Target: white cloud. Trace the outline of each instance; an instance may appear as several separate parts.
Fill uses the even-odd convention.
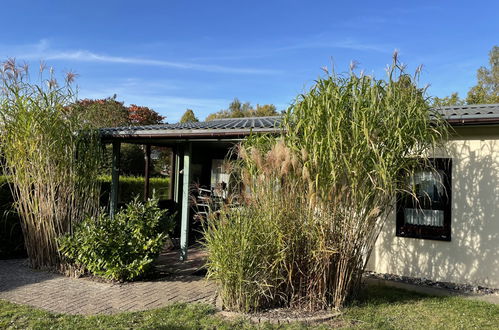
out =
[[[379,44],[364,42],[351,38],[346,38],[338,40],[334,40],[323,34],[312,36],[306,39],[301,39],[291,40],[272,47],[254,47],[246,49],[241,49],[226,55],[226,51],[224,55],[216,56],[210,56],[196,57],[191,60],[236,60],[262,58],[276,55],[278,53],[283,53],[297,50],[320,49],[343,49],[367,52],[389,53],[393,52],[394,47],[384,44]]]
[[[134,57],[117,56],[101,54],[88,50],[68,50],[52,49],[47,39],[41,39],[37,44],[31,45],[12,46],[7,48],[11,55],[10,57],[15,57],[20,60],[58,60],[80,62],[88,62],[118,64],[138,65],[171,68],[185,70],[192,70],[217,73],[240,74],[259,74],[264,75],[281,73],[276,70],[245,67],[233,67],[218,65],[194,63],[157,59],[153,59]],[[3,54],[7,50],[5,46],[1,47]]]

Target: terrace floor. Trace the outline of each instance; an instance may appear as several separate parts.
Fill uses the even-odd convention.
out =
[[[195,302],[214,303],[216,297],[215,284],[205,279],[201,268],[204,263],[206,255],[200,248],[189,249],[189,260],[183,263],[178,260],[178,251],[163,252],[158,261],[158,272],[154,279],[120,284],[97,281],[87,278],[71,278],[58,274],[42,271],[37,271],[28,267],[27,259],[5,260],[0,260],[0,298],[16,303],[28,305],[59,313],[76,314],[112,314],[127,311],[137,311],[157,308],[179,302],[191,303]]]

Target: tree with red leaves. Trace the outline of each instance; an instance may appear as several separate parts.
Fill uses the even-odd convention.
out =
[[[87,99],[79,100],[68,108],[79,116],[80,120],[86,123],[92,127],[99,128],[108,127],[125,126],[129,125],[129,113],[128,109],[123,102],[117,101],[115,96],[104,99]]]
[[[145,106],[138,106],[133,104],[128,107],[128,117],[130,121],[131,125],[151,125],[158,124],[162,123],[165,118],[155,111]]]
[[[81,120],[86,122],[91,126],[97,128],[109,127],[126,126],[132,125],[134,126],[160,124],[166,118],[155,111],[145,106],[138,106],[133,104],[128,107],[124,105],[124,102],[116,100],[116,94],[115,96],[104,99],[87,99],[79,100],[68,109],[75,111],[80,116]]]

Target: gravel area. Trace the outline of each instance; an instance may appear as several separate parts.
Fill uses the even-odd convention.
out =
[[[451,290],[458,292],[470,294],[490,294],[499,293],[499,288],[489,288],[481,286],[472,285],[468,284],[459,284],[455,283],[434,281],[424,278],[419,278],[403,276],[391,274],[385,274],[368,271],[363,274],[367,278],[381,279],[423,286],[446,289]]]

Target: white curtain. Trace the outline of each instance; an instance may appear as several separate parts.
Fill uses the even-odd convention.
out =
[[[409,208],[404,208],[404,218],[406,224],[419,225],[430,226],[443,227],[444,217],[444,210],[419,209]]]
[[[444,187],[442,183],[442,177],[443,173],[440,171],[436,172],[430,171],[417,171],[411,178],[411,183],[416,189],[416,194],[419,196],[424,196],[432,201],[441,199],[438,195],[442,195],[444,192]],[[438,210],[414,208],[405,208],[404,213],[405,223],[415,225],[419,225],[443,227],[444,211],[442,210]]]

